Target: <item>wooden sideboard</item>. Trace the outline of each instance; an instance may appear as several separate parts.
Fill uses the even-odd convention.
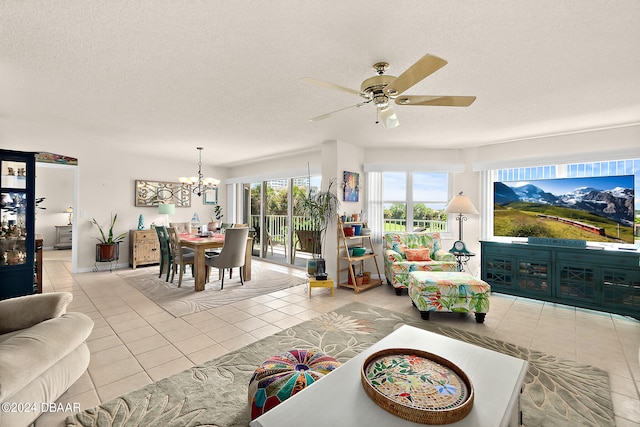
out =
[[[482,279],[490,284],[493,291],[625,315],[640,319],[640,252],[636,251],[596,249],[517,243],[481,241],[481,254]]]
[[[56,230],[56,241],[54,245],[55,249],[72,249],[72,225],[65,225],[63,226],[55,226]]]
[[[137,266],[154,264],[158,264],[160,260],[160,247],[156,231],[153,228],[148,230],[130,230],[129,242],[130,244],[129,261],[130,265],[134,270]]]
[[[43,258],[42,254],[44,238],[41,234],[35,234],[35,254],[34,277],[34,289],[35,293],[42,293],[43,275],[42,269],[43,267]]]

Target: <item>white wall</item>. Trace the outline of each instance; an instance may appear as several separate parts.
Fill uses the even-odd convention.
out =
[[[334,141],[319,145],[318,150],[237,166],[232,169],[204,167],[204,174],[232,182],[247,182],[241,177],[264,176],[271,178],[290,176],[290,171],[300,171],[305,176],[309,162],[312,174],[320,172],[326,177],[335,177],[340,183],[343,170],[363,172],[362,164],[390,163],[401,164],[405,161],[409,167],[424,164],[444,164],[457,167],[462,163],[467,167],[453,175],[453,191],[464,191],[480,211],[479,169],[497,164],[518,166],[535,164],[544,160],[566,160],[579,161],[628,157],[640,157],[640,125],[620,128],[506,143],[463,150],[402,150],[398,148],[383,150],[366,150],[349,143]],[[115,229],[117,233],[137,228],[138,216],[143,213],[147,229],[152,221],[160,223],[164,221],[155,208],[135,208],[134,203],[134,184],[136,179],[143,179],[175,182],[178,176],[192,176],[198,168],[195,149],[193,162],[178,162],[172,159],[154,158],[151,153],[143,158],[134,158],[120,155],[109,148],[109,141],[83,138],[81,143],[12,139],[4,135],[2,141],[3,148],[25,151],[47,151],[78,158],[79,192],[74,236],[78,253],[77,271],[89,271],[93,268],[97,230],[88,222],[94,217],[106,225],[111,212],[120,214]],[[213,205],[204,205],[201,200],[194,196],[191,208],[178,208],[171,221],[190,221],[194,212],[198,212],[202,222],[206,222],[213,211]],[[480,234],[478,218],[470,218],[465,224],[465,240],[471,250],[479,251],[478,241]],[[128,265],[128,238],[121,248],[120,265]],[[226,186],[220,185],[219,201],[227,201]],[[349,203],[343,210],[358,211],[362,208],[359,204]],[[328,237],[335,239],[335,233],[329,232]],[[336,247],[333,241],[326,248]],[[328,261],[336,257],[327,254]],[[42,227],[48,227],[43,218]],[[443,245],[452,244],[452,239]],[[473,262],[478,263],[479,255]]]
[[[321,153],[319,149],[288,155],[261,159],[257,161],[234,167],[229,170],[227,183],[249,183],[260,182],[265,180],[285,178],[300,176],[314,175],[320,173],[321,165]]]
[[[66,142],[44,141],[24,141],[16,142],[5,137],[3,141],[3,148],[23,151],[50,152],[78,158],[78,196],[74,226],[74,250],[78,259],[74,264],[74,272],[90,271],[94,268],[96,238],[99,234],[97,228],[89,222],[95,217],[104,227],[108,225],[111,213],[118,213],[118,218],[114,229],[115,235],[137,228],[139,215],[143,214],[145,227],[149,228],[152,222],[160,224],[165,222],[165,216],[158,214],[157,208],[135,207],[135,180],[149,180],[175,182],[179,176],[193,176],[197,171],[197,153],[194,149],[194,162],[179,162],[173,159],[154,158],[152,154],[143,158],[137,158],[124,156],[110,149],[108,141],[85,138],[82,143],[72,144]],[[44,181],[49,179],[47,173],[39,170],[37,174],[42,174],[42,178],[36,177],[36,193],[38,197],[46,196],[47,211],[39,211],[51,213],[51,219],[40,215],[36,223],[38,228],[48,229],[54,225],[66,224],[66,216],[61,213],[59,219],[54,217],[55,211],[60,208],[59,202],[53,202],[58,196],[39,195],[49,185]],[[176,208],[176,214],[170,217],[170,221],[190,221],[196,211],[202,222],[206,222],[213,213],[213,205],[204,205],[202,199],[193,195],[191,208]],[[203,174],[226,181],[228,169],[207,167],[203,165]],[[121,244],[119,266],[129,266],[129,237]],[[226,185],[221,185],[219,189],[219,199],[223,204],[226,199]],[[107,264],[100,264],[101,269],[108,268]],[[68,207],[66,198],[63,207]]]
[[[35,195],[37,199],[43,197],[47,198],[39,205],[47,209],[36,209],[35,233],[43,235],[44,241],[44,250],[52,249],[56,239],[56,231],[55,226],[68,225],[68,214],[62,212],[73,205],[74,166],[65,166],[36,162],[36,188]]]

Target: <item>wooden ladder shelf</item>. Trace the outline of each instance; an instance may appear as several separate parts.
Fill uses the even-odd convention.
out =
[[[374,247],[370,235],[346,236],[344,230],[344,226],[355,225],[363,225],[363,222],[351,222],[343,223],[340,217],[338,217],[338,252],[337,266],[338,287],[342,286],[352,288],[355,293],[380,285],[382,281]],[[377,277],[371,276],[368,283],[357,285],[356,274],[353,267],[359,265],[361,274],[364,270],[365,262],[372,259],[376,268]],[[367,248],[366,254],[360,256],[354,256],[349,253],[349,248],[357,246]],[[347,272],[347,280],[343,281],[341,277],[343,272]]]

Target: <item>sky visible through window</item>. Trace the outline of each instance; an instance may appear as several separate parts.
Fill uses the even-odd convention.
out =
[[[415,172],[413,175],[413,201],[418,202],[442,202],[446,203],[448,199],[448,177],[446,173]],[[407,173],[401,172],[384,172],[384,185],[383,200],[388,201],[406,201],[407,195]]]

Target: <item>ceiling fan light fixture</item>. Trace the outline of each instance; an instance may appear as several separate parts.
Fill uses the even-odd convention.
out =
[[[388,107],[389,103],[389,98],[386,96],[382,94],[378,94],[374,95],[374,104],[379,108],[383,109]]]

